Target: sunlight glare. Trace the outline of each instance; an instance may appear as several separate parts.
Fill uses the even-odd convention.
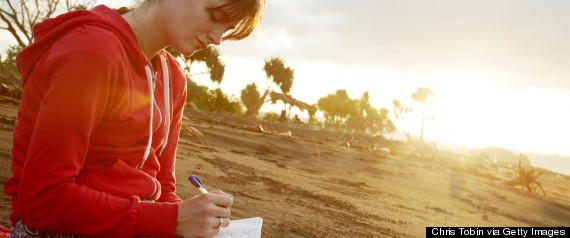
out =
[[[564,148],[557,138],[562,138],[570,133],[569,127],[563,128],[558,127],[570,121],[570,99],[565,93],[533,88],[529,88],[521,92],[511,92],[480,80],[472,79],[462,79],[435,86],[434,87],[435,96],[433,104],[433,113],[437,115],[436,119],[432,122],[428,122],[426,128],[426,138],[443,138],[448,141],[465,145],[471,147],[479,147],[496,146],[524,151],[556,151]],[[570,150],[566,149],[565,153],[570,154]],[[552,141],[546,144],[545,141]]]

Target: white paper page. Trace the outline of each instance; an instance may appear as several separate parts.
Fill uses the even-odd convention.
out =
[[[236,220],[232,220],[229,226],[221,228],[219,233],[211,237],[213,238],[225,238],[229,237],[236,238],[234,237],[245,238],[261,238],[261,230],[263,219],[260,217],[251,218]]]

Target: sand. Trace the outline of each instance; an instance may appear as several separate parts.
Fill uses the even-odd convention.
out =
[[[386,140],[376,137],[359,136],[315,128],[307,125],[264,121],[221,113],[210,113],[191,109],[186,111],[184,124],[201,132],[203,137],[195,133],[183,133],[180,137],[176,170],[178,194],[184,199],[197,195],[198,191],[187,181],[188,175],[197,174],[209,190],[221,190],[233,194],[232,219],[263,217],[262,237],[425,237],[425,228],[432,226],[570,226],[570,177],[541,169],[535,169],[543,173],[538,179],[547,194],[526,192],[521,186],[504,186],[503,181],[514,178],[515,172],[505,164],[488,164],[463,155]],[[17,105],[3,104],[0,108],[0,181],[3,185],[9,176],[11,137],[12,129],[16,119]],[[10,202],[3,192],[0,196],[0,226],[9,227]],[[384,154],[373,147],[390,149],[390,154]]]

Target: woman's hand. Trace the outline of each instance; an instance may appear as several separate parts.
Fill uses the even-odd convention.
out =
[[[227,227],[229,224],[230,210],[233,200],[232,196],[221,191],[214,191],[209,193],[198,195],[179,204],[176,231],[176,236],[185,237],[206,237],[211,236],[219,232],[220,226],[220,218],[223,221],[221,227]]]

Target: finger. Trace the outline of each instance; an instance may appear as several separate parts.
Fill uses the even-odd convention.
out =
[[[216,193],[210,193],[206,194],[203,194],[208,197],[209,200],[213,203],[218,206],[229,208],[232,204],[233,203],[233,199],[231,197],[224,195]]]
[[[226,218],[230,217],[231,213],[230,209],[229,208],[221,207],[216,207],[218,208],[214,211],[214,215],[215,217]]]
[[[222,218],[223,223],[222,224],[220,227],[228,227],[230,223],[231,222],[229,218]]]
[[[217,194],[224,195],[228,196],[233,199],[233,195],[226,193],[220,190],[215,190],[217,191],[213,191],[210,193],[215,193]]]
[[[229,218],[222,218],[216,217],[213,223],[212,227],[215,228],[228,227],[230,223],[231,222]]]

